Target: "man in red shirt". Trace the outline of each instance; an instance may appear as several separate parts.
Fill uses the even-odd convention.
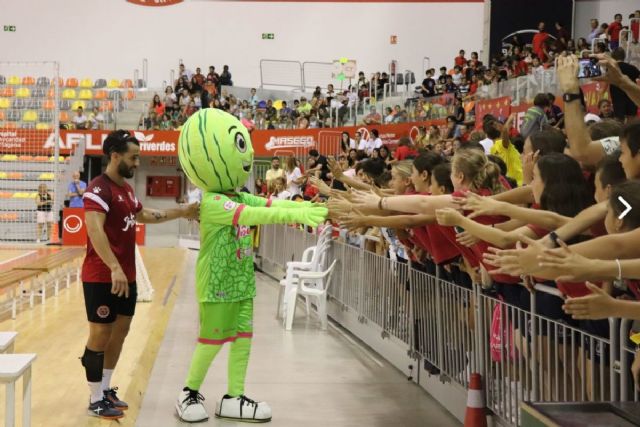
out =
[[[545,62],[546,58],[546,54],[544,44],[545,46],[545,41],[549,38],[549,34],[545,30],[545,22],[539,22],[538,27],[539,33],[535,34],[532,41],[532,45],[534,53],[540,58],[541,62]]]
[[[612,51],[619,47],[619,36],[622,29],[622,20],[623,18],[621,14],[615,14],[614,18],[614,22],[610,24],[606,31],[607,36],[608,34],[609,40],[610,50]]]
[[[161,211],[144,208],[136,197],[132,188],[124,179],[134,177],[134,171],[139,165],[140,148],[137,139],[127,131],[119,130],[111,133],[104,141],[103,150],[109,161],[104,173],[90,182],[83,196],[88,237],[87,252],[82,268],[83,291],[90,333],[82,360],[91,394],[88,410],[89,415],[107,419],[120,419],[128,405],[117,397],[115,388],[110,388],[110,380],[117,362],[135,310],[137,293],[136,284],[135,251],[136,223],[158,223],[182,217],[192,219],[198,219],[199,208],[197,203],[183,207]]]
[[[459,54],[454,60],[454,65],[458,66],[462,68],[467,64],[467,61],[465,57],[465,51],[460,49]]]

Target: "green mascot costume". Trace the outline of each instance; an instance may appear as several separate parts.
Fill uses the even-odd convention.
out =
[[[253,148],[248,131],[234,116],[217,109],[202,109],[188,119],[181,132],[179,142],[179,161],[190,181],[203,190],[200,212],[201,245],[196,268],[196,291],[199,304],[200,332],[185,385],[179,396],[176,409],[180,418],[187,422],[205,421],[209,418],[203,403],[204,398],[199,391],[212,362],[224,343],[230,343],[228,366],[228,392],[216,405],[216,417],[252,422],[266,422],[271,420],[271,408],[264,402],[257,402],[245,396],[244,387],[252,337],[253,302],[256,292],[250,226],[262,224],[285,224],[298,223],[316,226],[327,217],[327,208],[306,202],[302,203],[267,199],[235,191],[250,177],[253,161]]]

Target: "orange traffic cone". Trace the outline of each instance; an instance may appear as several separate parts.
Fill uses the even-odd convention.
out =
[[[483,395],[481,375],[478,373],[471,373],[470,382],[468,392],[467,406],[465,414],[464,427],[487,427],[487,423],[485,411],[485,407]]]
[[[49,239],[49,244],[60,244],[59,233],[59,227],[57,222],[54,222],[52,225],[50,234]]]

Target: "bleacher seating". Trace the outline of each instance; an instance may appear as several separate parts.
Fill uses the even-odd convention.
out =
[[[56,80],[45,76],[36,77],[30,76],[0,76],[0,128],[11,129],[37,129],[44,130],[52,128],[53,115],[40,110],[54,110],[56,90],[53,86]],[[73,115],[63,112],[77,109],[80,105],[88,112],[95,107],[100,109],[103,113],[107,123],[113,121],[114,117],[113,112],[117,109],[125,108],[121,101],[130,101],[136,98],[134,83],[131,79],[108,79],[100,78],[93,81],[89,78],[84,78],[79,81],[75,76],[64,79],[58,78],[59,116],[60,122],[68,122]],[[37,115],[35,121],[33,114],[24,112],[34,110]]]

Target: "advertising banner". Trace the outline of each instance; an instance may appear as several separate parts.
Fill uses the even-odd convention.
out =
[[[363,138],[368,139],[371,131],[376,128],[383,143],[394,146],[402,136],[417,137],[418,126],[443,125],[445,120],[431,120],[429,121],[390,125],[328,128],[277,130],[256,130],[250,133],[256,157],[269,157],[283,153],[305,154],[310,149],[315,148],[327,154],[336,154],[340,149],[340,141],[341,133],[347,131],[353,139],[355,131],[361,131]],[[0,154],[35,154],[42,155],[48,152],[52,156],[55,145],[55,135],[50,131],[41,131],[14,129],[0,129]],[[132,131],[140,143],[141,156],[177,156],[178,148],[179,131]],[[74,147],[84,144],[86,155],[102,155],[102,145],[110,131],[104,130],[61,130],[59,139],[60,153],[66,155],[73,153]]]
[[[498,118],[499,120],[504,121],[508,118],[511,112],[511,97],[506,96],[506,97],[497,98],[495,99],[478,101],[475,106],[476,120],[476,128],[478,129],[482,128],[482,120],[485,115],[490,114]]]

